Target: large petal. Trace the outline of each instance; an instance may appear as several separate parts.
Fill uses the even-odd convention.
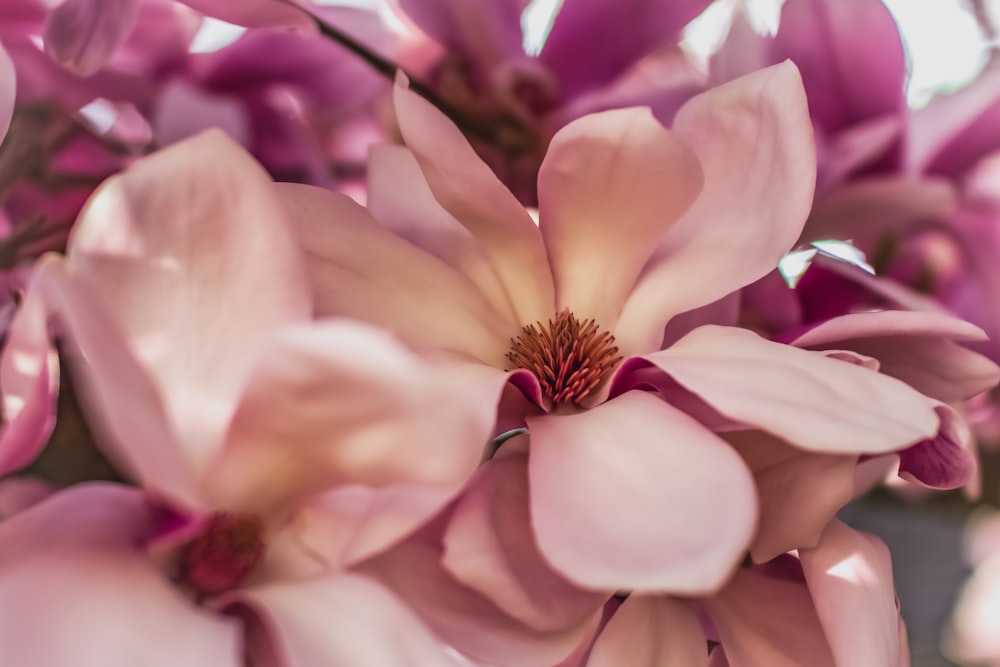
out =
[[[741,569],[719,594],[705,601],[704,605],[716,627],[730,667],[800,667],[804,665],[823,667],[873,663],[836,663],[832,655],[807,587],[801,582],[783,578],[773,578],[753,569]]]
[[[617,610],[598,636],[585,667],[695,667],[708,665],[707,643],[698,618],[684,603],[665,596],[647,596],[632,593]]]
[[[485,595],[511,616],[538,630],[556,631],[585,623],[604,604],[605,596],[580,590],[551,569],[540,554],[531,528],[527,466],[527,457],[523,450],[509,455],[508,450],[516,443],[508,442],[497,456],[483,464],[456,503],[445,533],[443,564],[459,581]]]
[[[469,390],[454,382],[448,368],[422,361],[381,330],[349,321],[335,321],[289,329],[275,340],[252,373],[229,430],[226,445],[206,480],[206,489],[223,505],[251,512],[289,510],[308,497],[343,484],[361,484],[378,488],[398,483],[451,484],[456,492],[477,466],[491,434],[504,378],[492,386],[492,396]]]
[[[305,185],[279,184],[276,188],[299,232],[301,242],[309,257],[308,266],[315,294],[317,316],[352,316],[388,329],[418,348],[454,351],[478,359],[484,363],[503,367],[510,337],[518,332],[520,325],[501,316],[467,278],[437,258],[379,226],[365,209],[344,195]]]
[[[46,23],[44,37],[45,49],[55,61],[82,77],[87,77],[97,72],[126,41],[135,25],[139,6],[138,0],[66,0],[50,12]]]
[[[35,459],[46,443],[54,427],[59,379],[59,363],[48,328],[48,309],[39,291],[29,286],[27,294],[7,332],[7,337],[0,360],[0,387],[2,391],[3,430],[0,434],[0,476],[21,468]]]
[[[277,658],[277,664],[289,667],[312,667],[318,665],[376,665],[388,667],[458,667],[459,663],[446,652],[444,644],[436,638],[412,611],[376,580],[354,574],[336,574],[318,578],[276,583],[245,589],[229,597],[232,603],[249,607],[256,621],[250,624],[249,656],[255,665],[262,656]]]
[[[206,664],[236,667],[241,664],[238,624],[200,609],[182,595],[137,545],[149,537],[156,519],[139,491],[104,484],[76,486],[56,494],[0,524],[0,659],[4,664],[49,667],[76,665],[83,667],[131,667],[138,664],[160,667],[182,664]]]
[[[553,138],[539,172],[538,181],[540,226],[555,279],[558,309],[567,307],[581,317],[594,317],[599,324],[611,329],[643,266],[666,231],[694,201],[700,191],[703,178],[697,157],[654,118],[648,108],[631,108],[588,115],[562,128]]]
[[[556,74],[563,99],[571,98],[591,88],[596,88],[608,83],[644,56],[677,39],[683,27],[708,6],[709,0],[676,0],[672,2],[649,2],[645,0],[626,0],[611,4],[597,0],[564,0],[539,57],[542,62]]]
[[[693,419],[646,392],[631,391],[580,414],[528,418],[530,444],[529,471],[532,521],[540,550],[557,571],[581,586],[607,590],[630,589],[698,594],[716,589],[729,575],[749,543],[756,522],[757,504],[751,474],[731,447]]]
[[[833,453],[882,453],[901,449],[937,434],[940,423],[933,402],[900,381],[864,367],[764,339],[745,329],[707,325],[695,330],[667,349],[626,363],[618,374],[622,379],[640,359],[661,369],[673,380],[730,419],[765,430],[804,450]]]
[[[399,5],[419,28],[456,55],[472,59],[476,76],[488,75],[507,60],[522,55],[521,14],[529,0],[496,0],[492,2],[468,2],[464,0],[400,0]]]
[[[789,0],[783,5],[779,29],[774,40],[774,57],[778,60],[790,58],[801,71],[812,118],[829,134],[892,111],[901,115],[906,109],[904,85],[907,67],[899,29],[888,9],[880,0],[856,0],[849,2],[834,0]]]
[[[432,191],[442,206],[476,237],[505,287],[522,325],[545,320],[553,315],[555,304],[553,282],[540,232],[526,210],[479,157],[458,129],[438,110],[399,81],[394,90],[395,107],[400,130],[406,143],[417,159]]]
[[[885,545],[874,536],[854,531],[838,520],[834,520],[827,528],[816,548],[799,551],[804,576],[815,606],[816,612],[838,665],[865,665],[895,667],[900,663],[900,618],[896,598],[889,552]]]
[[[168,420],[162,399],[148,373],[136,359],[117,324],[105,311],[106,306],[86,284],[68,274],[65,261],[60,257],[48,254],[36,264],[31,290],[56,319],[63,342],[63,351],[73,372],[77,394],[88,416],[88,425],[95,432],[105,454],[124,472],[136,478],[144,488],[183,504],[196,505],[200,502],[195,483],[195,471],[178,440],[172,423]]]
[[[104,183],[81,214],[70,242],[69,265],[74,273],[85,276],[99,292],[139,358],[148,367],[193,458],[201,463],[217,446],[250,366],[277,326],[309,318],[311,300],[300,251],[265,172],[251,157],[220,132],[210,131],[155,153]]]
[[[706,179],[700,196],[676,224],[671,227],[626,304],[615,333],[626,354],[657,349],[665,324],[673,315],[710,303],[770,272],[797,239],[811,207],[816,170],[812,129],[798,71],[788,62],[724,84],[692,99],[679,110],[672,128],[679,138],[697,154]]]

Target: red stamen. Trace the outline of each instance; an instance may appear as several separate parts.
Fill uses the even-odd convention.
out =
[[[252,572],[264,554],[263,526],[257,517],[235,515],[221,512],[211,515],[202,532],[184,547],[180,557],[180,572],[184,581],[201,595],[212,595],[221,593],[236,587]]]
[[[621,360],[613,335],[600,329],[592,318],[581,322],[567,308],[545,325],[540,322],[525,327],[516,339],[512,339],[507,358],[515,367],[527,369],[535,374],[544,392],[556,405],[571,404],[577,405],[604,380],[606,375]]]

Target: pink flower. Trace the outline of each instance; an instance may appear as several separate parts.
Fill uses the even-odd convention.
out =
[[[417,618],[375,580],[347,572],[320,574],[304,572],[284,579],[267,575],[225,597],[198,606],[167,577],[174,568],[153,552],[168,518],[137,489],[102,483],[77,485],[58,492],[0,523],[0,640],[0,655],[7,663],[55,667],[72,663],[116,666],[193,664],[235,667],[252,663],[304,666],[326,664],[368,664],[436,666],[454,664]]]
[[[940,423],[932,402],[898,381],[856,365],[769,341],[736,327],[708,326],[680,331],[675,343],[660,351],[665,326],[676,315],[717,300],[769,271],[797,237],[811,201],[814,166],[804,96],[794,67],[786,64],[744,78],[695,98],[679,111],[672,130],[665,130],[642,108],[586,116],[556,134],[539,174],[539,222],[537,226],[442,114],[401,86],[396,91],[396,111],[408,150],[389,146],[372,157],[369,214],[345,198],[305,186],[278,186],[299,226],[320,313],[340,312],[384,326],[426,353],[464,359],[484,403],[492,406],[509,381],[523,390],[526,401],[508,389],[500,420],[529,428],[528,466],[533,534],[545,559],[568,580],[590,590],[651,589],[693,593],[715,590],[731,571],[751,539],[757,516],[755,490],[745,463],[714,429],[761,429],[808,451],[885,454],[936,435]],[[546,361],[548,354],[559,355],[561,335],[584,350],[578,361]]]
[[[100,585],[122,615],[131,604],[189,617],[232,655],[234,621],[195,608],[166,583],[150,556],[134,546],[172,550],[177,565],[166,572],[208,608],[223,612],[235,605],[251,610],[250,637],[264,633],[266,648],[295,665],[335,660],[339,650],[382,650],[394,630],[415,634],[420,624],[379,585],[347,572],[354,564],[390,546],[431,516],[454,495],[477,465],[494,421],[495,408],[455,391],[458,369],[418,359],[387,335],[368,326],[340,320],[314,322],[302,258],[265,172],[231,141],[215,131],[158,152],[104,183],[77,221],[67,258],[46,256],[37,267],[0,362],[5,427],[0,442],[0,473],[17,469],[35,457],[50,431],[57,364],[45,325],[51,317],[72,366],[94,430],[108,457],[144,492],[104,487],[75,487],[1,525],[30,539],[21,559],[0,568],[10,581],[30,582],[60,567],[62,595],[37,599],[42,614],[68,594],[89,596],[99,580],[84,580],[89,561],[70,567],[90,542],[86,531],[72,532],[70,554],[40,557],[64,523],[84,522],[93,504],[95,528],[111,541],[99,548]],[[314,617],[335,618],[356,610],[370,642],[314,627]],[[108,650],[99,642],[79,646],[68,624],[47,637],[53,651]],[[9,663],[31,647],[6,637],[0,652]],[[2,597],[13,605],[32,588],[25,582]],[[416,657],[439,649],[427,636],[416,643]],[[151,509],[151,503],[173,518],[165,524]]]

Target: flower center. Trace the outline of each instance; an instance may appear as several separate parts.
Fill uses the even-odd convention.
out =
[[[235,588],[252,572],[264,554],[263,528],[260,519],[254,516],[242,516],[221,512],[211,515],[201,533],[185,545],[180,556],[180,572],[182,579],[201,595],[213,595]]]
[[[577,405],[599,385],[614,366],[621,360],[613,335],[600,329],[593,319],[581,321],[566,308],[545,324],[541,322],[525,326],[519,336],[511,339],[511,347],[506,357],[515,367],[529,370],[536,375],[544,393],[556,405],[573,404]]]

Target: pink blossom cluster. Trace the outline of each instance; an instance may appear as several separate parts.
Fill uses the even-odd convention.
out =
[[[5,280],[0,364],[0,665],[291,667],[904,667],[911,659],[886,544],[837,518],[844,506],[889,479],[926,492],[957,489],[995,503],[981,488],[979,445],[991,444],[1000,331],[999,219],[1000,84],[992,65],[966,89],[912,112],[905,101],[906,62],[898,29],[880,0],[786,0],[776,34],[755,33],[735,2],[728,37],[704,69],[679,47],[684,27],[709,7],[709,0],[564,0],[538,53],[524,47],[524,0],[394,0],[342,6],[294,0],[5,0],[0,12],[0,265]],[[979,571],[952,625],[951,651],[975,664],[1000,664],[1000,624],[980,608],[996,593],[996,540],[982,540]],[[234,42],[207,54],[191,48],[195,36],[217,19],[244,30]],[[812,252],[812,261],[791,288],[777,267],[793,252]],[[809,245],[827,239],[852,247],[866,262],[844,262]]]

